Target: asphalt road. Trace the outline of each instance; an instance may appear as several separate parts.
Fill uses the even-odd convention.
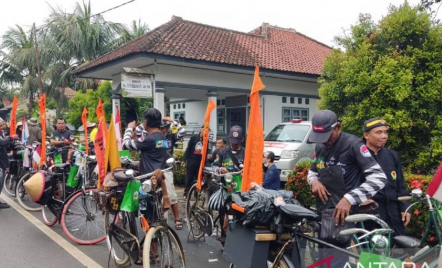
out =
[[[4,209],[0,210],[0,268],[37,268],[41,267],[48,268],[82,268],[86,267],[90,268],[101,267],[116,267],[112,260],[108,263],[109,252],[104,242],[91,246],[80,246],[70,241],[64,234],[60,225],[57,224],[52,227],[45,226],[41,221],[41,212],[29,212],[25,211],[16,203],[12,197],[7,197],[5,193],[1,194],[0,199],[4,200],[12,205],[10,209]],[[184,248],[186,261],[186,267],[228,268],[230,264],[222,257],[221,244],[213,237],[206,237],[205,241],[193,241],[187,242],[188,227],[184,224],[184,229],[177,232],[180,238]],[[131,267],[142,267],[133,265]]]

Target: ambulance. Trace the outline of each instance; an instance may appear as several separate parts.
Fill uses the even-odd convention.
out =
[[[315,144],[308,144],[308,138],[312,130],[312,125],[310,121],[303,121],[300,119],[292,119],[290,122],[278,124],[265,138],[264,143],[264,152],[271,151],[275,153],[275,164],[280,173],[281,182],[286,181],[288,176],[293,169],[295,164],[307,160],[313,160],[313,157],[315,148]]]

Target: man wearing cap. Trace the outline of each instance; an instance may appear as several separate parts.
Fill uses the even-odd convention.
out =
[[[241,145],[244,139],[244,135],[243,130],[240,126],[236,125],[231,127],[230,132],[228,137],[230,145],[231,146],[221,149],[216,156],[212,167],[213,171],[220,174],[224,174],[228,172],[234,172],[243,169],[239,166],[244,163],[245,149]]]
[[[316,143],[315,156],[308,174],[308,181],[311,187],[312,193],[318,197],[317,202],[318,212],[321,216],[323,221],[327,219],[337,225],[344,225],[345,219],[350,213],[351,209],[373,197],[379,191],[385,186],[386,181],[386,177],[380,166],[371,155],[366,145],[358,137],[341,131],[341,125],[335,113],[329,110],[322,110],[315,113],[312,119],[312,132],[309,137],[309,142]],[[326,248],[324,250],[325,256],[334,255],[332,263],[332,267],[343,267],[348,260],[347,256]],[[336,239],[328,237],[333,230],[324,232],[321,233],[319,238],[333,240],[328,241],[340,247],[345,248],[349,245],[349,240],[344,239],[340,239],[341,243]]]
[[[403,202],[398,201],[398,197],[403,196],[408,196],[409,194],[405,186],[404,178],[398,153],[384,147],[388,139],[388,126],[386,121],[379,118],[373,118],[364,122],[363,134],[365,142],[372,156],[379,164],[387,177],[387,182],[385,187],[372,198],[379,206],[375,212],[394,230],[394,236],[401,235],[406,235],[405,228],[411,220],[411,213],[404,213],[410,204],[407,200]],[[367,203],[373,202],[370,199]]]
[[[202,158],[204,128],[205,126],[201,126],[199,133],[191,137],[189,141],[185,152],[183,158],[183,163],[187,166],[186,170],[185,183],[185,189],[184,196],[186,197],[188,192],[196,179],[198,175],[199,170]],[[208,144],[212,143],[214,135],[210,130],[208,138]],[[209,151],[207,149],[207,154]]]
[[[66,121],[64,118],[60,117],[61,118],[57,118],[57,122],[56,125],[57,129],[52,132],[51,143],[55,148],[59,148],[63,149],[61,153],[63,163],[65,163],[69,162],[70,158],[68,147],[74,140],[74,136],[72,132],[66,128]]]
[[[27,145],[32,145],[32,143],[37,142],[41,143],[42,141],[42,130],[37,124],[37,119],[33,118],[32,118],[28,120],[28,129],[29,135],[27,143]]]

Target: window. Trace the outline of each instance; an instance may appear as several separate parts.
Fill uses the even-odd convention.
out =
[[[181,109],[181,104],[178,104],[178,109]]]
[[[307,97],[305,100],[305,104],[309,105],[307,104],[309,104],[309,99]]]
[[[282,111],[282,122],[290,122],[292,118],[293,119],[301,119],[304,121],[308,121],[309,119],[309,109],[301,108],[283,108]]]
[[[291,97],[290,99],[290,103],[292,103],[293,105],[294,101],[294,97]]]
[[[282,103],[286,103],[287,102],[287,98],[286,97],[282,97]]]
[[[298,98],[298,104],[302,104],[302,98]]]
[[[175,105],[174,103],[173,108],[176,109],[176,104]]]
[[[224,133],[225,131],[225,109],[218,109],[217,113],[217,118],[218,122],[217,123],[218,131]]]
[[[222,105],[225,105],[225,99],[222,100]]]
[[[178,120],[181,116],[182,117],[185,119],[185,112],[175,112],[174,115],[174,120],[178,122]]]
[[[219,106],[221,103],[220,99],[217,99],[217,105]]]
[[[184,110],[185,106],[185,103],[183,103],[182,107]]]

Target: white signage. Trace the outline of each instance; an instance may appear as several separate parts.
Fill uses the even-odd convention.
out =
[[[147,76],[142,76],[127,74],[122,73],[121,76],[121,89],[124,97],[137,98],[152,98],[153,94],[152,93],[152,81],[151,77]]]

